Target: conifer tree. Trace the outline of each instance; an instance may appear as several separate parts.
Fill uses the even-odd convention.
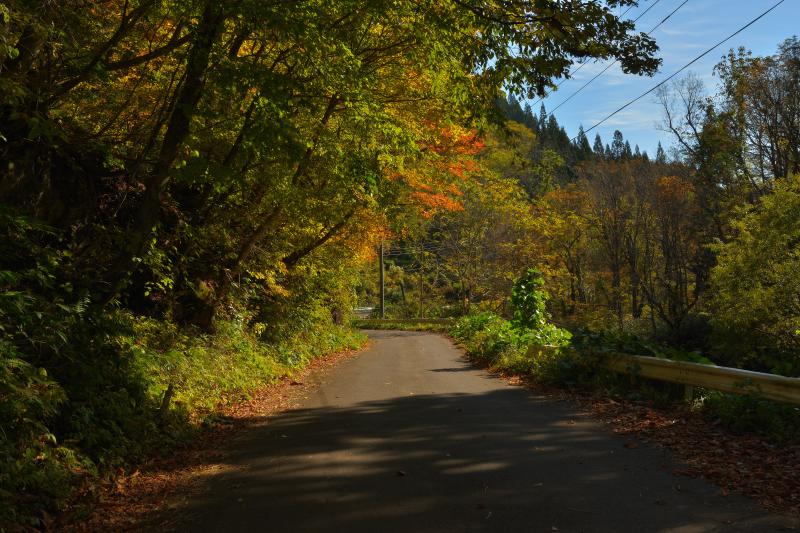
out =
[[[593,147],[593,151],[596,156],[601,158],[604,157],[604,146],[599,132],[595,137]]]
[[[656,158],[656,163],[658,163],[662,164],[666,163],[666,155],[664,150],[660,142],[660,140],[657,147]]]
[[[579,130],[576,141],[577,155],[580,160],[584,160],[590,158],[592,154],[592,150],[589,142],[582,125],[580,125]]]
[[[538,133],[538,124],[536,118],[533,114],[532,109],[529,103],[526,103],[524,107],[524,119],[523,124],[532,130]]]
[[[625,142],[622,134],[620,130],[615,130],[613,135],[613,139],[610,150],[612,158],[615,160],[620,160],[624,158],[625,154]]]

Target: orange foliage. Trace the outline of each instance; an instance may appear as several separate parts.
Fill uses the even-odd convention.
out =
[[[455,126],[442,126],[426,121],[422,124],[426,132],[426,140],[420,143],[420,148],[423,158],[416,164],[411,167],[387,172],[387,180],[400,181],[408,188],[407,198],[410,205],[415,208],[422,217],[429,218],[442,211],[456,211],[464,209],[458,198],[463,194],[460,186],[474,174],[481,171],[482,167],[473,157],[485,148],[485,144],[476,130],[469,130]]]
[[[415,200],[420,210],[420,214],[425,218],[429,218],[439,211],[456,211],[463,210],[462,204],[454,199],[444,194],[433,194],[420,191],[410,193],[410,197]]]
[[[693,184],[682,178],[675,176],[665,176],[657,179],[657,187],[659,194],[664,201],[669,202],[681,203],[685,202],[690,198],[694,191]]]

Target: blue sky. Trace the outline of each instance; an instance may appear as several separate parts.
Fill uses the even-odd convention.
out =
[[[660,48],[659,56],[664,60],[660,71],[651,78],[623,74],[616,65],[556,111],[555,116],[570,136],[575,136],[581,123],[587,129],[613,111],[665,78],[695,57],[742,26],[774,4],[778,0],[688,0],[690,1],[652,34]],[[730,48],[746,47],[758,55],[773,54],[784,39],[800,32],[800,0],[787,0],[752,26],[706,56],[684,72],[692,72],[703,79],[709,91],[713,90],[717,82],[712,72],[713,68]],[[591,142],[598,131],[605,142],[610,143],[615,129],[620,129],[632,145],[637,144],[653,156],[659,139],[666,147],[672,144],[669,135],[657,129],[661,119],[660,109],[653,95],[649,95],[613,117],[588,134]],[[552,109],[605,67],[607,63],[599,62],[586,65],[544,101],[546,109]],[[660,0],[636,25],[640,31],[648,31],[680,4],[683,0]],[[657,0],[640,0],[640,4],[627,13],[626,18],[635,18]],[[538,112],[538,103],[533,111]]]

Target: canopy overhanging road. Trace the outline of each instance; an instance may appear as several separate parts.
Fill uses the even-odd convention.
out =
[[[753,502],[735,495],[723,497],[719,489],[702,481],[671,475],[675,467],[666,451],[642,446],[632,449],[602,425],[567,406],[512,385],[470,365],[446,338],[428,333],[371,330],[372,345],[359,356],[346,361],[326,375],[323,383],[297,408],[280,415],[238,442],[231,461],[238,467],[211,479],[206,491],[192,500],[180,531],[355,532],[445,532],[482,531],[533,532],[607,532],[784,531],[792,526],[787,518],[767,513]]]

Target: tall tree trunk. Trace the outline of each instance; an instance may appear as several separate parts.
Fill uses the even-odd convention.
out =
[[[612,265],[612,290],[613,304],[618,323],[619,331],[622,332],[624,328],[624,321],[622,300],[621,277],[621,270],[618,264]]]
[[[129,232],[127,245],[116,262],[112,275],[113,289],[109,299],[115,297],[124,286],[125,276],[134,258],[142,254],[148,238],[159,219],[161,204],[161,198],[165,190],[173,164],[177,158],[180,148],[190,132],[190,124],[202,96],[209,67],[211,51],[222,29],[225,18],[221,3],[215,0],[207,0],[188,55],[183,83],[176,90],[172,111],[156,162],[152,170],[144,180],[145,190],[134,224]]]

